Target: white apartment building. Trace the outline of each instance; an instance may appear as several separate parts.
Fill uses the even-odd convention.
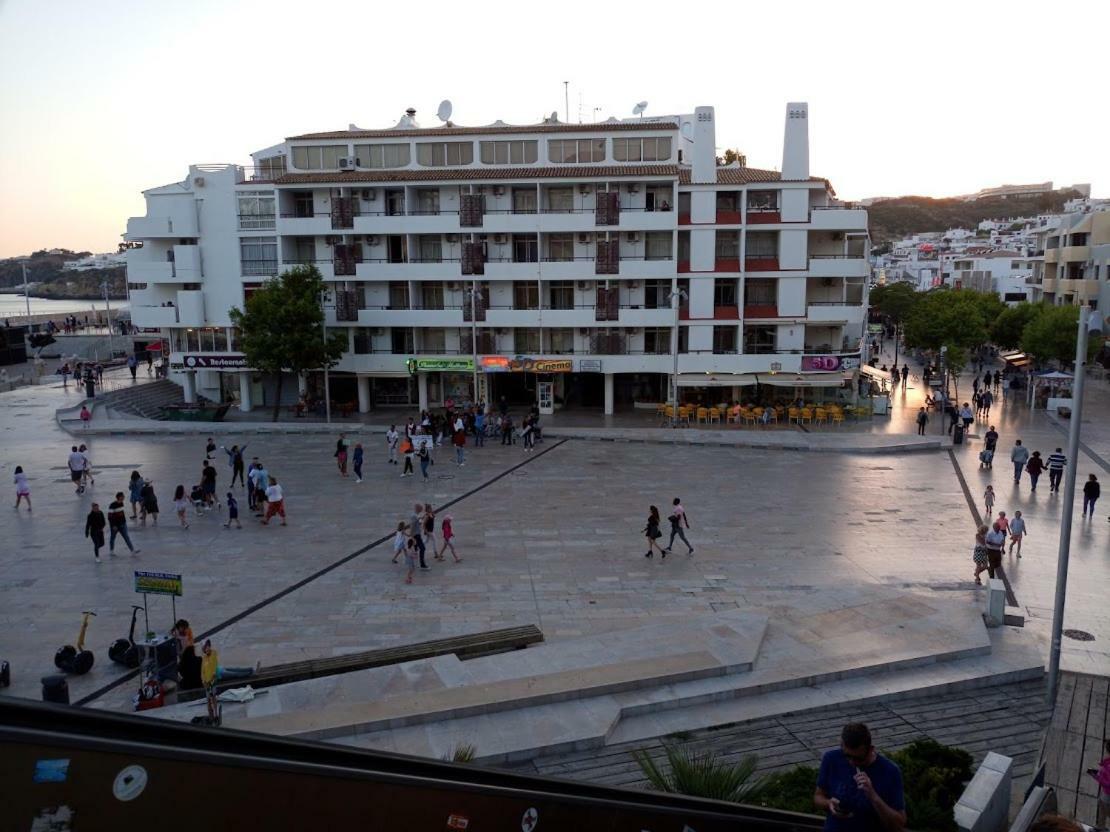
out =
[[[739,399],[742,389],[759,383],[792,398],[811,388],[849,388],[859,364],[865,322],[869,248],[867,212],[838,203],[829,183],[809,171],[808,106],[791,102],[786,109],[782,171],[716,165],[714,108],[698,107],[693,114],[587,124],[508,125],[419,127],[411,109],[394,128],[329,131],[296,136],[253,155],[254,169],[231,165],[192,165],[184,181],[145,191],[146,216],[129,219],[125,241],[142,245],[126,252],[133,324],[160,333],[169,352],[171,377],[183,384],[187,398],[237,399],[242,410],[272,404],[273,384],[247,366],[228,315],[261,283],[298,264],[315,264],[330,289],[324,302],[327,327],[345,333],[350,347],[330,374],[332,399],[356,402],[359,412],[384,404],[436,405],[447,400],[538,401],[544,411],[556,406],[628,407],[666,401],[673,373],[686,394],[714,401]]]

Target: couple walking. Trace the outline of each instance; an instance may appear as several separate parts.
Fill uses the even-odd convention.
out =
[[[670,552],[676,536],[680,538],[687,546],[689,555],[694,554],[694,549],[686,537],[685,530],[690,528],[687,515],[678,497],[675,497],[672,504],[671,514],[667,518],[671,527],[670,539],[665,549],[661,548],[657,541],[662,535],[660,528],[661,522],[659,510],[655,505],[650,506],[648,520],[644,531],[649,547],[644,557],[653,558],[654,550],[659,549],[662,559]]]

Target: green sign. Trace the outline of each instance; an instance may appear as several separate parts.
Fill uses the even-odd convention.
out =
[[[183,592],[182,576],[180,574],[134,571],[134,587],[136,593],[182,596]]]
[[[410,373],[425,371],[471,372],[475,369],[473,358],[459,358],[457,359],[408,359],[406,363]]]

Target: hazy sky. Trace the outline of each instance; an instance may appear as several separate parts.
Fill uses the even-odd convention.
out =
[[[648,114],[690,112],[696,104],[716,106],[718,144],[742,148],[752,166],[780,166],[784,104],[791,99],[810,102],[811,170],[831,180],[842,198],[905,194],[952,195],[1008,182],[1092,182],[1095,196],[1110,196],[1110,107],[1106,105],[1104,36],[1110,22],[1110,3],[876,2],[594,2],[590,3],[476,2],[369,3],[206,0],[167,2],[105,0],[0,0],[0,258],[54,245],[98,251],[114,249],[129,216],[143,214],[142,189],[183,179],[189,163],[245,162],[250,152],[304,131],[392,125],[408,105],[429,125],[441,98],[452,98],[457,124],[530,123],[563,106],[563,80],[569,80],[571,120],[629,116],[635,101],[649,100]]]

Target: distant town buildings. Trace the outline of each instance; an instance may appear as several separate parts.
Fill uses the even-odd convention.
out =
[[[126,266],[126,259],[124,254],[114,252],[112,253],[94,254],[78,259],[67,261],[63,266],[64,271],[88,271]]]

